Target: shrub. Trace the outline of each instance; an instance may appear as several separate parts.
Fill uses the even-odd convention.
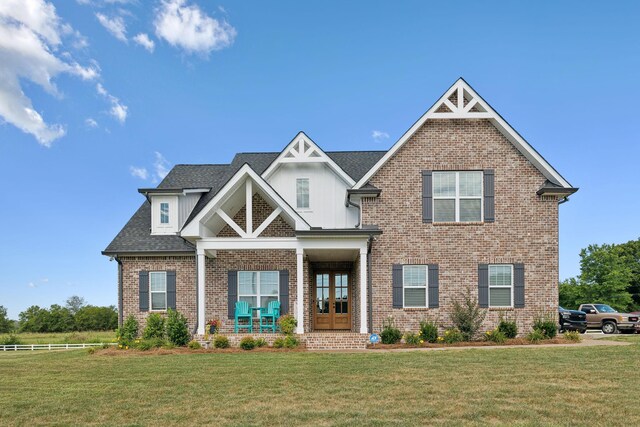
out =
[[[143,334],[143,339],[160,338],[164,338],[165,334],[165,320],[160,314],[156,313],[152,313],[148,315],[146,321],[146,325]]]
[[[132,346],[137,349],[139,350],[146,351],[151,349],[155,347],[153,340],[144,339],[142,340],[135,340],[135,341]]]
[[[403,338],[406,344],[411,345],[419,345],[423,343],[424,341],[421,337],[420,333],[406,332]]]
[[[460,342],[465,341],[465,338],[462,332],[456,328],[450,328],[445,331],[443,338],[444,343],[448,344],[452,344]]]
[[[578,331],[568,331],[563,334],[564,339],[574,342],[579,342],[583,339]]]
[[[134,340],[138,335],[139,328],[139,324],[137,320],[133,315],[129,315],[123,323],[122,327],[118,331],[118,335],[119,339],[130,340]]]
[[[226,348],[230,347],[229,340],[226,336],[222,335],[216,335],[213,342],[215,348]]]
[[[399,342],[402,338],[402,334],[400,330],[395,327],[395,323],[392,317],[390,315],[383,323],[383,329],[380,334],[381,340],[383,344],[394,344]]]
[[[290,314],[287,314],[280,317],[277,322],[280,328],[281,332],[287,335],[292,335],[295,331],[297,325],[297,321],[294,316]]]
[[[284,338],[284,347],[289,349],[296,348],[299,344],[299,340],[293,336],[289,335]]]
[[[547,338],[545,334],[540,330],[536,329],[532,330],[527,336],[527,340],[533,343],[537,343]]]
[[[189,349],[197,350],[202,348],[202,346],[199,342],[195,340],[191,340],[187,345]]]
[[[435,321],[428,321],[424,320],[420,322],[420,336],[424,342],[434,343],[437,342],[438,334],[438,329],[437,325]]]
[[[15,334],[10,334],[6,336],[1,339],[0,344],[2,345],[19,345],[23,344],[19,337]]]
[[[498,329],[496,329],[491,331],[487,331],[485,334],[485,339],[488,341],[494,342],[500,344],[504,343],[505,342],[507,338],[504,332],[503,332]]]
[[[512,321],[501,319],[498,325],[497,330],[503,334],[507,338],[511,339],[516,338],[518,331],[517,325],[515,321]]]
[[[469,290],[468,289],[462,304],[457,301],[454,302],[451,317],[453,325],[462,334],[465,341],[470,341],[474,339],[480,329],[486,315],[486,310],[480,308],[475,299],[472,298]]]
[[[276,348],[282,348],[284,347],[285,339],[281,337],[274,339],[273,347]]]
[[[267,346],[268,343],[267,342],[264,338],[257,338],[255,341],[256,348],[257,347],[263,347]]]
[[[166,332],[168,340],[176,346],[184,346],[190,341],[190,334],[188,328],[187,320],[185,316],[175,310],[169,309],[168,311],[166,325]]]
[[[557,334],[557,318],[547,315],[545,315],[534,319],[533,329],[541,332],[545,337],[550,339],[555,337]]]
[[[246,336],[241,339],[240,344],[240,348],[244,349],[245,350],[250,350],[254,349],[256,345],[255,342],[254,338],[250,336]]]
[[[96,353],[96,348],[91,347],[87,349],[87,353],[91,355]]]

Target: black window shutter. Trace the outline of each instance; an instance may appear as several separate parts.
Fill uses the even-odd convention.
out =
[[[495,222],[495,193],[494,186],[495,188],[494,170],[492,169],[485,169],[484,174],[484,222]]]
[[[439,308],[439,266],[436,264],[429,264],[428,267],[428,300],[429,308]]]
[[[401,264],[393,264],[392,269],[392,298],[393,308],[403,308],[403,268]]]
[[[149,271],[139,271],[139,311],[149,311]]]
[[[485,308],[489,307],[489,291],[488,287],[489,283],[488,264],[478,264],[478,303],[480,307]]]
[[[424,223],[433,223],[433,214],[432,191],[432,170],[423,170],[422,173],[422,214]]]
[[[166,271],[166,280],[167,302],[167,308],[174,310],[176,310],[176,271]]]
[[[279,280],[280,302],[280,311],[281,315],[287,314],[289,311],[289,270],[280,270],[279,275]]]
[[[235,304],[237,301],[237,279],[238,275],[236,270],[229,270],[228,273],[228,319],[235,319]]]
[[[514,308],[523,308],[525,305],[525,289],[524,264],[514,264]]]

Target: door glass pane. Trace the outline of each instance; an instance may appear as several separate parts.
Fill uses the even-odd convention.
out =
[[[493,307],[511,306],[511,287],[507,287],[503,288],[489,288],[489,305]]]
[[[434,199],[434,221],[439,222],[455,222],[455,199]]]
[[[320,314],[329,314],[329,274],[316,274],[316,312]]]
[[[481,199],[460,199],[460,222],[477,222],[481,221]]]

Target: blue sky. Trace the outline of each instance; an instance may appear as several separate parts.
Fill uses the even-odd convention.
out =
[[[174,163],[228,163],[236,151],[280,151],[300,129],[305,131],[325,150],[387,149],[458,77],[462,76],[580,191],[560,208],[560,276],[566,278],[579,273],[579,250],[591,243],[622,242],[640,237],[639,159],[640,151],[637,111],[640,89],[637,75],[640,64],[640,3],[634,1],[604,2],[488,2],[245,2],[198,0],[59,0],[3,0],[0,6],[0,180],[5,184],[0,219],[5,228],[0,239],[0,302],[14,319],[29,305],[62,304],[70,295],[80,295],[93,305],[116,304],[116,264],[100,253],[144,200],[136,188],[153,186]],[[25,4],[32,6],[30,14],[22,13]]]

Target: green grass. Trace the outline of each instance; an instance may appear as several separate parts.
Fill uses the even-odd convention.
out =
[[[626,346],[502,349],[494,350],[474,349],[439,351],[348,353],[262,353],[250,352],[234,354],[198,353],[165,355],[89,354],[85,351],[10,353],[0,353],[0,424],[22,425],[43,424],[96,424],[165,425],[190,424],[239,425],[362,425],[482,425],[486,424],[555,425],[632,425],[640,423],[636,390],[640,380],[640,345]]]
[[[16,335],[22,344],[62,344],[95,343],[110,342],[114,339],[116,335],[114,331],[86,331],[84,332],[50,333],[18,333]],[[0,335],[0,343],[9,335],[8,334]]]
[[[630,335],[623,334],[619,335],[607,335],[601,339],[615,341],[627,342],[636,343],[640,344],[640,334],[634,334]]]

